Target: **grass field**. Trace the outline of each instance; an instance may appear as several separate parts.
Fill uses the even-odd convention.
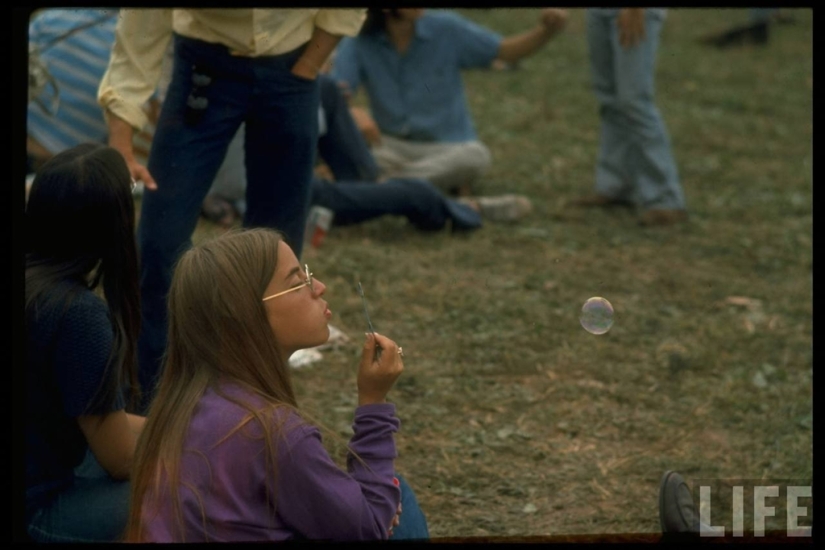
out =
[[[301,405],[346,437],[356,400],[355,371],[365,322],[354,284],[363,282],[376,329],[396,340],[405,349],[405,371],[391,395],[402,421],[397,467],[415,488],[434,537],[658,532],[657,498],[660,475],[673,468],[688,478],[812,478],[812,427],[812,11],[791,9],[796,24],[772,27],[769,45],[719,51],[696,43],[701,35],[747,19],[747,10],[672,9],[663,29],[657,69],[657,102],[670,132],[691,216],[686,226],[642,229],[631,210],[575,212],[564,202],[592,189],[598,137],[597,105],[591,90],[583,10],[572,10],[567,31],[513,72],[466,73],[465,82],[478,133],[494,154],[493,167],[482,183],[484,193],[517,192],[533,198],[536,212],[518,225],[488,225],[471,235],[420,234],[403,220],[390,218],[332,231],[321,248],[304,254],[317,277],[326,283],[334,324],[352,337],[354,342],[293,373]],[[531,27],[538,16],[534,9],[460,10],[471,19],[507,35]],[[579,325],[580,306],[592,296],[605,296],[615,307],[615,323],[607,335],[592,336]],[[195,240],[220,232],[217,227],[201,222]],[[330,448],[341,457],[341,445],[330,441]]]

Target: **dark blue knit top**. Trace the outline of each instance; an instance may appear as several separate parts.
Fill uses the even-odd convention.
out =
[[[51,293],[75,292],[67,308],[63,301],[47,303],[42,298],[33,310],[27,312],[27,346],[26,369],[27,373],[26,428],[26,493],[27,508],[45,503],[57,492],[73,482],[73,469],[84,459],[88,444],[76,420],[81,414],[102,414],[124,408],[122,396],[113,402],[92,407],[97,393],[106,377],[114,376],[114,368],[108,365],[113,341],[113,330],[106,302],[79,283],[65,282],[58,285]]]

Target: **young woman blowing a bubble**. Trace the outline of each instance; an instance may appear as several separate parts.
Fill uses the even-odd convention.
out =
[[[345,472],[334,463],[322,445],[320,432],[297,407],[287,362],[293,352],[325,343],[329,335],[330,311],[323,297],[327,287],[313,276],[276,232],[264,228],[230,232],[186,251],[175,268],[169,296],[169,332],[165,364],[137,451],[127,539],[141,541],[268,541],[298,539],[357,540],[428,537],[426,522],[409,487],[396,477],[394,466],[396,451],[393,434],[399,427],[394,405],[385,401],[386,395],[404,368],[401,350],[393,340],[379,334],[367,333],[357,376],[358,400]],[[374,356],[376,345],[384,350],[379,359]]]

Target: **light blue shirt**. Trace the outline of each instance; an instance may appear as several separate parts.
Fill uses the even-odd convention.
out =
[[[416,22],[414,37],[406,53],[400,54],[392,44],[385,32],[342,39],[336,54],[332,75],[335,80],[343,84],[353,93],[362,84],[366,87],[372,115],[382,133],[407,140],[427,142],[463,142],[477,139],[465,94],[461,74],[461,69],[488,68],[498,54],[501,36],[454,13],[428,10]]]

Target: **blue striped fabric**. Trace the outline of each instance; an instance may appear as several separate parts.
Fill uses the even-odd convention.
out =
[[[107,142],[107,129],[101,109],[96,100],[98,86],[107,66],[114,38],[114,32],[117,19],[117,10],[97,9],[47,9],[35,14],[29,26],[29,41],[41,48],[45,48],[39,56],[59,86],[59,101],[56,113],[48,113],[35,101],[29,102],[27,122],[29,135],[54,154],[86,141]],[[48,110],[52,108],[52,88],[48,86],[38,97]],[[47,47],[50,42],[72,30],[92,22],[97,23]]]

